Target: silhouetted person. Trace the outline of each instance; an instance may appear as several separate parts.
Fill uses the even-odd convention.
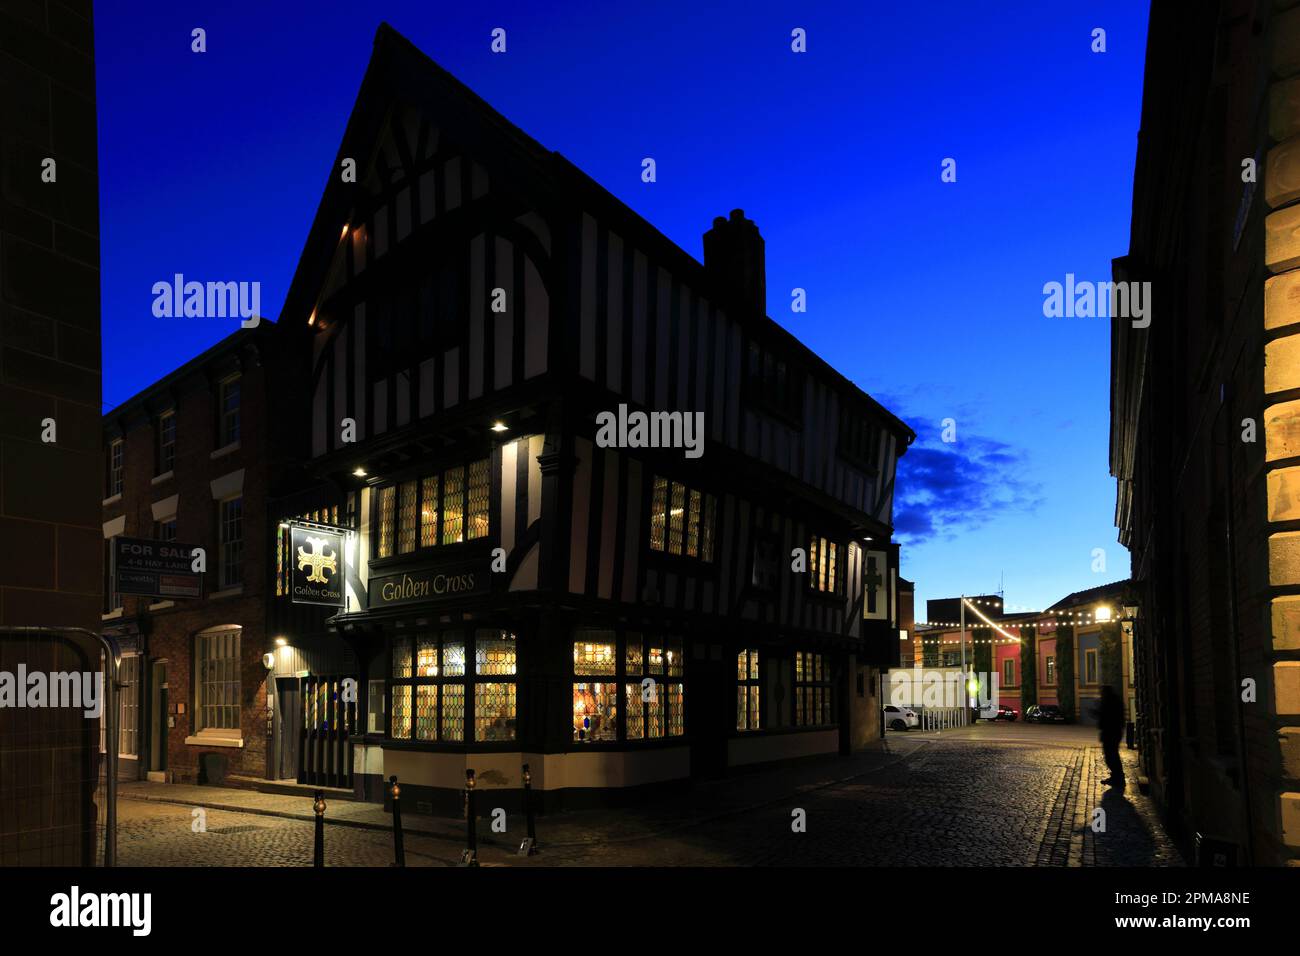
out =
[[[1125,717],[1122,699],[1111,685],[1103,685],[1101,692],[1101,697],[1098,710],[1099,734],[1106,764],[1112,775],[1101,783],[1123,790],[1125,786],[1125,775],[1119,752],[1119,745],[1125,726]]]

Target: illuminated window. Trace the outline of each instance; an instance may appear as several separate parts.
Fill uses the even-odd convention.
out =
[[[464,541],[463,519],[465,511],[463,498],[465,483],[465,470],[462,466],[446,470],[443,474],[443,501],[444,507],[442,541],[443,545]]]
[[[375,537],[375,557],[381,558],[436,546],[454,544],[488,537],[491,529],[491,459],[485,458],[378,490],[378,533]]]
[[[379,532],[377,538],[377,556],[381,558],[391,556],[393,552],[395,532],[396,500],[396,486],[389,486],[379,490]]]
[[[515,675],[517,671],[516,640],[514,635],[504,631],[480,630],[475,634],[476,676],[491,676],[493,681],[475,681],[475,741],[507,741],[516,739],[517,708]]]
[[[737,698],[736,729],[740,731],[761,730],[760,674],[759,655],[758,649],[746,649],[738,652],[737,661]]]
[[[836,723],[833,713],[832,679],[829,663],[824,654],[808,652],[795,652],[795,681],[794,722],[796,726],[828,726]]]
[[[483,459],[472,463],[469,467],[469,476],[467,502],[465,513],[466,531],[466,539],[471,540],[486,537],[489,529],[489,459]]]
[[[1045,659],[1045,684],[1053,686],[1056,684],[1056,664],[1054,656],[1048,655]]]
[[[515,740],[516,706],[516,643],[514,635],[504,631],[477,630],[473,639],[474,670],[467,669],[466,636],[462,631],[395,636],[391,643],[390,698],[392,702],[389,735],[394,738],[457,743],[466,741],[467,701],[472,698],[476,741]]]
[[[643,643],[641,634],[628,634],[626,638],[625,673],[626,739],[651,739],[684,735],[684,685],[681,679],[684,673],[681,639],[675,638],[651,638]]]
[[[409,481],[401,484],[399,488],[397,537],[397,553],[403,554],[413,552],[416,545],[419,515],[418,498],[419,486],[416,481]]]
[[[617,739],[618,684],[616,679],[606,680],[590,680],[581,678],[600,677],[617,678],[617,646],[615,634],[611,631],[580,632],[574,642],[573,725],[573,740],[577,742],[612,741]]]
[[[712,562],[714,553],[716,504],[714,496],[656,476],[652,486],[649,536],[651,549]]]
[[[841,592],[841,577],[838,572],[840,545],[820,536],[813,536],[810,541],[808,556],[809,570],[809,587],[814,590],[827,593],[837,594]]]

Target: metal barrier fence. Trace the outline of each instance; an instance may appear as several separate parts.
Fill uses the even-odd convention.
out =
[[[0,671],[12,675],[17,698],[0,712],[0,866],[113,866],[116,860],[116,827],[117,765],[119,721],[117,697],[121,652],[115,639],[82,628],[33,627],[0,627]],[[87,690],[82,679],[55,675],[103,675],[98,716],[86,717]],[[54,698],[74,688],[83,706],[56,706],[68,701]],[[101,720],[104,730],[101,751]]]
[[[946,707],[944,708],[926,708],[919,713],[921,724],[920,729],[927,731],[939,731],[971,724],[971,709],[964,707]]]

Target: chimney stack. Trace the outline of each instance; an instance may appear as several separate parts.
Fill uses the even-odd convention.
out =
[[[756,225],[745,217],[742,209],[733,209],[729,219],[716,217],[712,228],[704,234],[704,265],[721,287],[729,292],[746,305],[766,314],[765,245]]]

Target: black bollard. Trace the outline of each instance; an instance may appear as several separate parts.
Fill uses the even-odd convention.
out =
[[[400,805],[400,789],[397,776],[393,774],[390,778],[392,801],[393,829],[396,864],[399,867],[404,867],[404,849]]]
[[[315,799],[313,807],[315,814],[314,855],[314,867],[324,867],[324,815],[326,808],[323,792],[318,790],[315,795]]]
[[[536,845],[534,806],[532,797],[531,780],[531,773],[529,764],[525,763],[523,767],[523,797],[527,828],[527,836],[519,848],[518,855],[531,856],[537,852]]]
[[[466,818],[466,848],[462,854],[461,866],[478,867],[477,854],[477,820],[475,796],[475,771],[467,768],[466,773],[465,806]]]

